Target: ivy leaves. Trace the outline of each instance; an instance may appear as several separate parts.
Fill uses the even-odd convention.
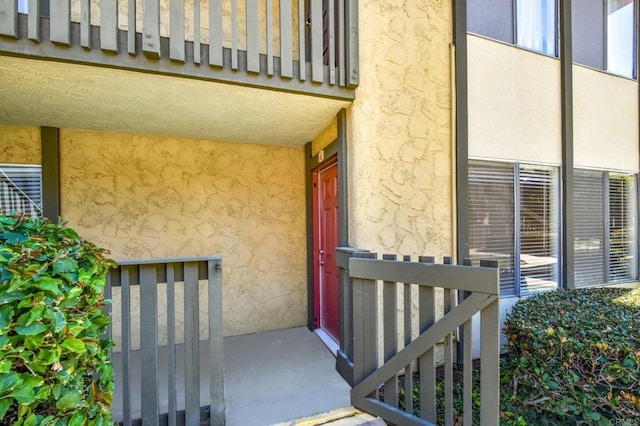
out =
[[[106,252],[81,239],[76,232],[61,225],[55,225],[44,219],[32,219],[21,216],[0,216],[0,423],[22,425],[90,425],[111,424],[110,409],[113,387],[111,365],[108,352],[112,344],[103,338],[110,320],[101,310],[105,305],[103,294],[106,272],[114,263],[106,258]]]

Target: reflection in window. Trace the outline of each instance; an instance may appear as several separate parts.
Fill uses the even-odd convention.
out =
[[[469,240],[470,256],[477,263],[482,259],[499,261],[501,296],[524,295],[557,288],[559,272],[558,260],[559,248],[559,168],[545,166],[490,162],[472,161],[469,166],[469,207],[470,227]]]
[[[552,56],[556,56],[556,37],[557,19],[556,4],[555,0],[517,0],[516,4],[517,24],[517,30],[516,39],[517,45]]]
[[[633,64],[634,60],[633,47],[634,35],[634,4],[632,0],[607,0],[607,71],[623,76],[633,78],[634,68]]]

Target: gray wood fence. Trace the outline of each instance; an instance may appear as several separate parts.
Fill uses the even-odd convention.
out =
[[[120,319],[110,331],[110,336],[117,336],[114,357],[116,389],[120,390],[122,399],[113,403],[121,408],[121,419],[115,419],[125,425],[135,424],[150,425],[169,424],[200,425],[202,420],[208,420],[210,424],[221,425],[225,423],[223,370],[222,299],[222,259],[219,255],[209,257],[135,260],[121,261],[107,276],[106,298],[114,298],[114,303],[107,308]],[[201,282],[206,285],[206,305],[200,302]],[[139,348],[131,346],[133,336],[139,337]],[[208,369],[208,377],[201,378],[210,385],[205,389],[200,378]],[[201,322],[200,313],[206,309],[208,313],[206,320]],[[183,306],[176,306],[177,294],[184,300]],[[201,339],[203,323],[206,329],[206,340]],[[117,304],[114,296],[116,286],[119,291]],[[160,336],[160,325],[167,335]],[[203,399],[209,405],[200,406]],[[139,331],[133,324],[139,322]],[[161,345],[159,339],[167,342]],[[176,312],[182,313],[177,319]],[[139,407],[139,415],[134,407]]]
[[[378,261],[376,253],[352,253],[348,265],[348,273],[352,281],[353,327],[353,375],[352,404],[394,424],[411,425],[435,425],[437,413],[436,377],[438,368],[444,369],[444,425],[453,425],[455,421],[453,403],[454,335],[462,325],[463,356],[461,362],[463,366],[463,424],[471,426],[473,415],[472,343],[473,339],[472,317],[479,313],[481,338],[474,340],[481,342],[480,379],[480,421],[482,425],[497,425],[499,421],[499,290],[498,269],[490,268],[434,264],[434,257],[421,256],[418,262],[411,262],[409,256],[398,262],[395,256],[386,255]],[[398,377],[402,375],[404,379],[404,407],[400,408],[400,393]],[[414,377],[419,378],[417,407],[413,406]],[[465,292],[465,299],[457,304],[457,292]],[[384,390],[382,401],[378,394],[382,386]],[[382,301],[378,298],[379,285]],[[438,364],[437,355],[443,357]]]
[[[176,64],[210,65],[209,73],[214,74],[216,68],[231,71],[244,71],[251,74],[296,81],[297,85],[305,81],[352,89],[358,85],[358,0],[307,1],[303,0],[232,0],[228,3],[218,0],[187,2],[183,0],[143,0],[141,8],[136,8],[136,0],[127,0],[120,3],[116,0],[49,0],[49,17],[41,17],[40,0],[28,0],[27,13],[18,13],[18,0],[0,0],[0,37],[0,50],[16,54],[43,56],[68,60],[134,68],[141,67],[135,57],[142,56],[151,64],[167,57],[171,62],[165,66],[149,65],[152,70],[172,70]],[[24,40],[30,43],[12,43],[10,39]],[[99,25],[91,24],[99,16]],[[96,51],[109,53],[96,56]],[[203,43],[205,34],[209,44]]]

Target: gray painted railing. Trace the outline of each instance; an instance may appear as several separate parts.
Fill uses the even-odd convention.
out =
[[[326,95],[353,97],[353,90],[358,84],[358,0],[307,1],[303,0],[230,0],[230,4],[217,0],[186,2],[182,0],[144,0],[142,9],[136,9],[136,0],[128,0],[119,6],[117,0],[49,0],[50,17],[40,17],[40,0],[28,0],[28,14],[18,14],[18,0],[0,0],[0,37],[0,50],[13,54],[44,57],[75,62],[179,74],[192,74],[197,77],[218,80],[232,80],[236,83],[275,87],[282,90],[305,91],[307,81],[310,87],[325,86],[352,90],[319,92]],[[95,3],[99,11],[99,26],[92,25],[92,18],[97,19]],[[247,75],[238,76],[236,71],[245,71]],[[208,26],[200,24],[208,19]],[[202,42],[206,35],[208,45]],[[188,66],[178,71],[180,65]]]
[[[114,365],[118,362],[122,369],[114,368],[116,388],[121,390],[122,400],[113,403],[122,407],[122,418],[115,419],[125,425],[140,423],[144,425],[175,424],[197,425],[208,416],[210,424],[221,425],[225,424],[223,365],[222,305],[222,259],[219,255],[208,257],[159,259],[121,261],[107,276],[106,298],[114,298],[115,288],[119,288],[119,303],[108,306],[114,317],[119,314],[120,329],[110,329],[110,335],[115,337]],[[132,346],[132,337],[137,331],[132,324],[139,314],[139,349]],[[206,282],[206,305],[200,302],[200,282]],[[201,373],[206,383],[205,370],[208,370],[208,390],[201,389]],[[176,306],[177,294],[183,298],[184,306]],[[205,322],[200,319],[200,311],[209,311]],[[160,336],[159,329],[166,324],[166,336]],[[133,409],[134,404],[140,406],[140,419]],[[135,286],[140,298],[131,298]],[[162,413],[161,398],[168,411]],[[202,326],[208,343],[202,339]],[[200,407],[203,400],[208,402],[208,406]],[[183,312],[181,317],[176,318],[176,312]],[[158,343],[166,338],[166,346]],[[184,333],[175,331],[183,327]],[[182,363],[184,370],[177,369]],[[166,313],[162,308],[166,302]]]
[[[379,261],[375,253],[358,253],[349,258],[348,271],[353,287],[353,375],[352,404],[394,424],[413,425],[430,425],[436,423],[436,353],[443,345],[444,393],[445,425],[454,425],[453,395],[454,333],[463,325],[463,364],[463,424],[472,424],[473,409],[472,350],[473,334],[472,319],[476,312],[480,314],[481,345],[480,376],[480,420],[482,425],[496,425],[499,421],[499,278],[497,269],[488,268],[434,264],[434,257],[421,256],[418,262],[411,262],[409,256],[398,262],[394,256],[386,255]],[[398,372],[404,372],[405,398],[404,411],[399,407]],[[420,394],[419,407],[413,407],[413,375],[418,373]],[[465,299],[456,305],[456,291],[467,292]],[[384,384],[384,401],[378,399],[378,390]],[[382,286],[382,300],[378,299],[378,285]],[[382,335],[378,334],[378,321],[382,321]],[[415,338],[412,334],[414,328],[418,328]]]

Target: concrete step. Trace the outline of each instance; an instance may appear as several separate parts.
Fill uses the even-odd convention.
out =
[[[326,412],[318,413],[312,416],[298,419],[290,422],[279,423],[272,426],[318,426],[322,425],[339,426],[383,426],[387,424],[381,419],[356,409],[352,406],[348,406]]]

